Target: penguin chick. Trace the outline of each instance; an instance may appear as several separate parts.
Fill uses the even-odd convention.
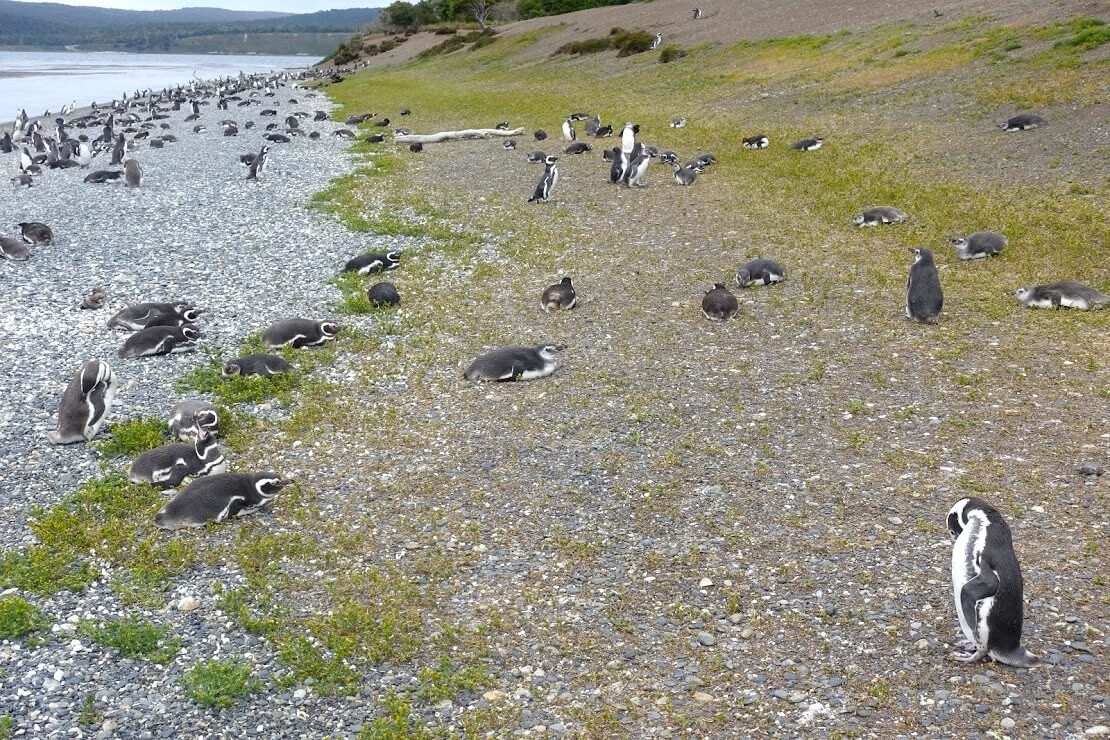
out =
[[[1050,308],[1057,309],[1064,307],[1080,310],[1098,309],[1110,305],[1110,296],[1102,293],[1084,284],[1073,281],[1061,281],[1053,283],[1019,288],[1012,293],[1017,299],[1029,308]]]
[[[401,301],[401,297],[394,284],[390,282],[379,282],[370,287],[367,292],[367,297],[372,306],[379,308],[385,306],[395,306],[399,305]]]
[[[0,236],[0,258],[6,259],[12,261],[25,261],[29,260],[31,256],[31,252],[22,241],[14,238],[4,236]]]
[[[949,243],[956,249],[960,260],[971,260],[984,258],[1000,254],[1003,249],[1007,244],[1007,238],[1001,234],[989,231],[978,231],[965,236],[957,236],[950,239]]]
[[[114,377],[109,363],[98,360],[87,361],[67,386],[58,409],[58,429],[47,434],[48,440],[53,444],[68,444],[91,440],[96,436],[111,408],[115,392]]]
[[[138,330],[127,339],[118,351],[118,356],[122,359],[133,359],[168,354],[188,352],[194,350],[201,333],[194,325],[185,325],[180,327],[166,326],[154,326]]]
[[[1014,132],[1030,130],[1044,126],[1047,122],[1042,116],[1032,113],[1024,113],[1013,116],[1006,121],[999,124],[1000,128],[1005,132]]]
[[[231,377],[248,377],[253,376],[268,377],[293,372],[293,366],[281,357],[277,355],[266,353],[258,353],[240,357],[225,363],[222,369],[222,376],[226,378]]]
[[[708,290],[702,300],[702,312],[706,319],[713,321],[725,321],[737,315],[739,308],[737,298],[721,283],[715,283],[712,289]]]
[[[555,354],[564,348],[559,345],[539,345],[530,347],[524,346],[512,346],[499,348],[477,357],[464,373],[464,379],[472,381],[508,381],[537,379],[550,375],[556,370]]]
[[[546,312],[561,310],[568,310],[574,308],[576,304],[576,293],[571,278],[567,276],[557,283],[546,288],[541,297],[541,308]]]
[[[548,138],[548,134],[543,130],[536,130],[533,134],[535,141],[543,141]]]
[[[781,265],[773,260],[765,258],[754,258],[743,265],[736,274],[736,283],[742,288],[764,286],[785,280],[785,272]]]
[[[180,528],[201,527],[210,521],[218,523],[230,518],[244,516],[265,507],[284,488],[294,482],[271,472],[249,474],[224,473],[198,478],[189,484],[155,515],[155,523],[158,527],[171,530]]]
[[[964,498],[957,502],[948,513],[946,523],[953,542],[951,565],[953,595],[958,620],[965,639],[953,657],[962,662],[977,662],[988,656],[1001,663],[1016,667],[1029,668],[1039,660],[1020,644],[1023,622],[1023,581],[1020,566],[1014,551],[1010,528],[997,510],[986,502],[976,498]]]
[[[906,317],[925,323],[937,323],[943,306],[943,294],[937,268],[930,250],[923,248],[910,249],[914,256],[914,261],[910,269],[907,285]]]
[[[320,321],[301,318],[294,318],[277,322],[268,327],[263,333],[261,338],[264,346],[270,349],[286,347],[300,348],[321,346],[328,341],[335,339],[341,329],[340,325],[329,321]]]
[[[35,246],[48,246],[52,244],[54,240],[54,235],[50,227],[43,223],[37,222],[21,222],[17,225],[21,228],[21,235],[24,241]]]
[[[343,268],[343,272],[355,272],[364,275],[376,272],[396,269],[400,263],[401,253],[398,249],[384,253],[374,253],[361,255],[348,261]]]
[[[761,134],[743,138],[742,144],[745,149],[764,149],[770,146],[770,139],[765,135]]]
[[[125,183],[128,188],[140,188],[142,184],[143,173],[140,164],[134,159],[128,159],[124,164],[124,171]]]
[[[860,227],[870,227],[904,222],[908,218],[907,214],[896,208],[885,206],[877,206],[866,209],[861,213],[856,215],[853,219],[853,223]]]

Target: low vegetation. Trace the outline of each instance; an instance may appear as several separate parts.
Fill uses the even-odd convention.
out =
[[[0,597],[0,639],[10,639],[23,637],[44,627],[49,623],[38,608],[21,597],[14,595]]]
[[[674,44],[670,44],[663,47],[660,52],[659,61],[664,64],[673,62],[686,56],[688,52],[684,49]]]
[[[141,658],[159,664],[170,663],[178,653],[182,645],[181,639],[171,635],[169,628],[158,626],[137,617],[126,617],[121,619],[104,623],[84,622],[79,625],[77,633],[100,645],[110,648],[129,658]]]
[[[167,427],[166,421],[151,417],[115,423],[108,427],[109,438],[95,443],[97,450],[105,457],[127,456],[132,457],[165,443]]]
[[[558,55],[574,55],[591,54],[612,49],[618,49],[618,56],[622,57],[645,52],[651,50],[654,43],[654,36],[644,31],[629,31],[618,27],[612,29],[609,35],[604,37],[585,39],[567,43],[559,47],[553,54]]]
[[[213,708],[226,708],[232,706],[236,700],[260,691],[263,687],[262,682],[252,676],[251,667],[246,663],[232,659],[212,660],[196,664],[181,678],[180,683],[188,696],[201,705]]]

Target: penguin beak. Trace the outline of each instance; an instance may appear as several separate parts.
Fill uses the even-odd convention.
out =
[[[274,485],[277,490],[283,489],[295,483],[295,479],[282,479],[277,482]]]
[[[554,347],[556,351],[562,351],[566,349],[568,345],[564,344],[558,344],[554,346]]]

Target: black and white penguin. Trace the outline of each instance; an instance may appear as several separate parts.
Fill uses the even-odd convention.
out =
[[[63,395],[58,412],[58,430],[48,433],[48,440],[53,444],[68,444],[92,440],[100,430],[111,407],[115,392],[115,385],[112,371],[108,363],[98,360],[87,361],[68,385]]]
[[[28,174],[19,174],[9,179],[15,188],[24,187],[29,188],[33,186],[34,182],[32,176]]]
[[[559,172],[557,166],[558,157],[550,155],[545,158],[545,170],[540,180],[535,189],[534,193],[528,202],[548,201],[552,194],[559,179]]]
[[[527,155],[527,161],[530,163],[544,163],[547,156],[545,152],[539,151],[535,151]]]
[[[130,330],[138,330],[150,326],[159,325],[158,322],[166,317],[177,318],[186,316],[186,312],[191,310],[195,312],[187,315],[194,316],[199,313],[199,309],[195,309],[191,304],[184,302],[155,302],[134,304],[119,311],[108,320],[107,325],[111,328]]]
[[[194,350],[201,335],[200,330],[191,324],[178,327],[168,326],[152,326],[138,330],[127,339],[118,351],[118,356],[122,359],[133,359],[167,354],[182,353]]]
[[[952,561],[952,586],[956,612],[964,638],[953,657],[962,662],[977,662],[988,656],[1001,663],[1014,667],[1029,668],[1039,660],[1020,644],[1023,624],[1023,581],[1020,566],[1014,550],[1010,528],[997,510],[978,498],[964,498],[957,502],[947,514],[947,527],[953,540]]]
[[[267,162],[270,149],[268,145],[263,145],[260,149],[258,153],[253,156],[249,164],[249,171],[246,180],[258,180],[259,175],[263,172]]]
[[[219,448],[217,438],[205,425],[213,423],[215,416],[213,412],[201,411],[193,419],[194,439],[192,443],[171,443],[141,453],[133,462],[129,470],[128,479],[136,483],[148,483],[162,489],[176,488],[187,477],[198,477],[226,472],[226,459]]]
[[[679,158],[677,153],[670,150],[665,150],[658,156],[661,163],[673,166],[679,162]]]
[[[657,32],[652,43],[651,50],[655,50],[659,48],[662,44],[662,34]]]
[[[886,225],[904,222],[908,218],[907,214],[896,208],[888,206],[878,206],[865,209],[862,213],[856,215],[853,219],[853,223],[860,227],[872,227],[880,225]]]
[[[180,528],[201,527],[211,521],[218,523],[230,518],[243,516],[254,512],[264,507],[284,488],[294,482],[271,472],[249,474],[239,474],[225,473],[201,477],[193,481],[181,491],[155,515],[155,523],[158,527],[171,530]]]
[[[824,139],[821,137],[814,137],[801,140],[791,145],[791,149],[799,151],[814,151],[822,147]]]
[[[1006,121],[999,124],[1000,128],[1005,132],[1015,132],[1035,129],[1046,125],[1046,120],[1042,116],[1032,113],[1024,113],[1013,116]]]
[[[743,147],[747,149],[764,149],[769,147],[770,143],[770,139],[765,135],[761,134],[743,138]]]
[[[393,250],[386,253],[374,253],[361,255],[348,261],[343,268],[343,272],[356,272],[363,275],[396,269],[400,265],[401,254],[400,250]]]
[[[506,120],[495,124],[495,130],[505,131],[509,129],[509,124]]]
[[[288,136],[278,133],[272,133],[265,136],[264,138],[269,141],[276,143],[288,143],[292,140]]]
[[[565,148],[564,153],[570,155],[578,155],[592,150],[592,145],[587,142],[575,142]]]
[[[1102,293],[1084,284],[1073,281],[1061,281],[1053,283],[1019,288],[1011,293],[1024,305],[1031,308],[1050,308],[1057,309],[1064,307],[1082,310],[1099,309],[1110,305],[1110,296]]]
[[[466,380],[477,381],[504,381],[527,380],[541,378],[552,374],[557,366],[555,359],[556,353],[564,348],[559,345],[540,345],[536,346],[514,346],[498,348],[475,359],[463,375]]]
[[[513,139],[508,139],[502,142],[503,149],[512,151],[516,149],[516,143]]]
[[[572,142],[576,140],[576,132],[570,117],[567,117],[562,124],[562,134],[565,141]]]
[[[96,286],[83,298],[79,309],[86,310],[98,310],[103,307],[107,296],[105,288],[101,286]]]
[[[964,260],[974,260],[998,255],[1006,247],[1008,240],[1004,235],[990,231],[978,231],[965,236],[957,236],[949,239],[949,243],[957,252],[959,259]]]
[[[604,138],[609,137],[613,135],[613,125],[604,125],[606,126],[601,126],[596,129],[595,136],[597,138]]]
[[[586,134],[588,135],[597,137],[601,128],[600,113],[591,118],[585,119],[584,128]],[[572,114],[571,119],[576,120]],[[610,134],[611,132],[611,126],[610,128]]]
[[[299,348],[320,346],[336,338],[341,329],[339,324],[328,321],[322,321],[300,318],[294,318],[277,322],[269,326],[263,333],[261,339],[264,346],[270,349],[275,349],[285,347]]]
[[[679,165],[678,163],[674,163],[674,179],[676,183],[682,186],[689,186],[696,182],[698,171],[694,168],[688,166],[684,167]]]
[[[943,306],[943,293],[937,268],[930,250],[923,248],[910,249],[914,256],[914,261],[910,269],[907,284],[906,316],[911,319],[926,323],[937,323]]]
[[[695,7],[693,10],[693,20],[698,20],[703,17],[703,13],[699,7]]]
[[[83,182],[94,184],[101,184],[113,181],[117,181],[122,179],[124,175],[123,171],[113,170],[98,170],[91,173],[84,178]]]
[[[636,144],[636,138],[640,128],[638,124],[630,122],[623,127],[621,134],[621,152],[627,154],[631,154]]]
[[[630,163],[622,154],[619,147],[615,147],[607,150],[603,153],[603,159],[611,162],[610,173],[609,178],[610,182],[616,184],[624,181],[626,172]]]
[[[411,110],[408,108],[402,108],[400,111],[399,115],[403,116],[407,116],[412,114]]]
[[[716,283],[703,297],[701,308],[706,319],[713,321],[725,321],[737,315],[739,308],[737,298],[726,287],[723,283]]]
[[[365,141],[368,143],[381,143],[385,141],[385,134],[371,134],[366,137]]]
[[[625,184],[629,187],[644,187],[646,184],[644,180],[651,161],[657,155],[653,149],[648,148],[644,148],[635,158],[630,161],[624,178]]]
[[[171,437],[181,440],[191,439],[195,438],[198,421],[197,415],[207,411],[206,416],[201,419],[200,427],[214,434],[219,434],[219,417],[216,407],[210,402],[199,400],[186,400],[175,404],[170,411],[168,421],[168,429]]]
[[[419,153],[423,151],[423,144],[419,142],[416,142],[409,145],[409,151],[413,153]]]
[[[687,119],[683,117],[673,117],[670,123],[670,127],[678,129],[685,128],[687,124]]]
[[[749,261],[738,269],[735,280],[740,288],[764,286],[783,281],[785,277],[785,271],[779,263],[771,259],[759,257]]]
[[[20,262],[29,260],[31,256],[31,252],[22,241],[14,238],[0,235],[0,258],[11,261]]]
[[[277,355],[266,353],[257,353],[236,358],[224,364],[221,373],[223,377],[248,377],[252,376],[269,377],[289,373],[294,370],[293,366],[281,357]]]
[[[576,292],[572,284],[570,276],[562,278],[560,282],[552,285],[545,289],[541,297],[540,306],[546,312],[572,309],[576,304]]]
[[[387,306],[395,306],[399,305],[401,301],[401,297],[394,284],[390,282],[379,282],[370,287],[367,292],[367,297],[370,304],[376,308]]]

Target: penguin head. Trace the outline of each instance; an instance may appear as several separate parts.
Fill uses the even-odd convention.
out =
[[[946,525],[952,540],[957,539],[962,532],[968,521],[967,509],[975,503],[975,499],[965,498],[958,501],[950,510],[946,519]]]
[[[386,253],[386,257],[389,262],[394,264],[399,263],[402,255],[402,250],[392,250]]]
[[[570,287],[572,287],[572,282],[571,277],[567,276],[562,278],[561,283],[563,285]]]
[[[914,256],[914,265],[932,265],[934,262],[932,253],[929,249],[923,248],[910,248]]]
[[[953,247],[957,249],[963,249],[967,247],[969,243],[967,237],[957,236],[958,237],[953,237],[948,240]]]
[[[737,271],[736,280],[739,286],[745,286],[751,279],[751,272],[746,266]]]
[[[544,160],[546,165],[553,165],[558,161],[558,157],[553,155],[548,155]]]
[[[193,416],[194,428],[200,433],[206,434],[210,431],[218,428],[218,416],[215,410],[208,409],[196,412]]]
[[[191,324],[186,324],[181,327],[180,331],[186,340],[193,341],[198,339],[203,335],[199,328]]]
[[[861,213],[854,216],[853,220],[853,224],[859,226],[864,224],[865,220],[865,216]]]
[[[337,323],[324,321],[320,323],[320,331],[324,337],[336,337],[341,330],[341,326]]]
[[[536,347],[536,351],[546,360],[553,360],[556,354],[566,349],[566,345],[560,344],[547,344]]]
[[[265,502],[276,496],[281,490],[294,482],[292,479],[283,479],[278,474],[271,472],[258,473],[254,475],[253,485],[254,489]]]
[[[1024,302],[1027,300],[1032,298],[1033,288],[1029,287],[1021,287],[1009,293],[1020,301]]]
[[[180,313],[181,320],[185,323],[189,324],[193,324],[198,320],[201,313],[200,309],[192,308],[188,308]]]

